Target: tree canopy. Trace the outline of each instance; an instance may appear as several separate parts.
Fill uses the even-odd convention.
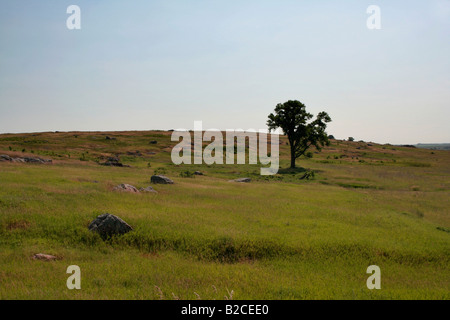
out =
[[[302,155],[313,145],[320,151],[324,145],[329,145],[329,139],[326,131],[327,123],[331,122],[330,116],[324,111],[318,113],[315,119],[310,121],[314,115],[306,111],[306,107],[302,102],[295,100],[290,100],[284,103],[279,103],[275,108],[274,113],[269,114],[267,124],[270,131],[281,128],[286,136],[287,134],[291,152],[291,168],[295,168],[295,160]]]

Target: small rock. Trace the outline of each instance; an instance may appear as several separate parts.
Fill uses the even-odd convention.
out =
[[[114,215],[107,213],[100,215],[94,220],[89,224],[88,229],[94,232],[98,232],[102,238],[105,238],[114,235],[124,234],[128,232],[133,230],[133,228],[120,218]]]
[[[130,167],[127,165],[123,165],[125,164],[121,163],[118,157],[109,157],[106,162],[102,163],[101,164],[101,165],[108,166],[125,167]]]
[[[139,193],[138,189],[135,187],[131,185],[127,184],[121,184],[117,186],[112,190],[117,191],[124,192]]]
[[[194,174],[195,175],[205,175],[203,173],[199,171],[195,171]]]
[[[141,192],[145,192],[158,193],[153,187],[149,186],[145,188],[141,188],[140,191]]]
[[[251,182],[251,179],[249,178],[237,178],[239,179],[229,180],[231,182],[237,182],[246,183]]]
[[[34,260],[53,261],[58,259],[57,258],[56,256],[40,253],[37,254],[36,253],[33,257]]]
[[[151,141],[150,140],[149,144],[157,144],[157,141],[155,140]]]
[[[136,152],[130,151],[129,152],[128,150],[127,155],[136,156],[142,156],[142,153],[139,151],[134,151]]]
[[[109,140],[116,140],[116,138],[114,137],[105,136],[107,137],[104,139]]]
[[[153,175],[151,178],[151,183],[160,184],[173,184],[174,182],[170,179],[169,178],[162,175]]]

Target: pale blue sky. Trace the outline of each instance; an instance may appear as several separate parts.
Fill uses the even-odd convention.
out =
[[[48,0],[32,1],[0,1],[0,132],[18,132],[91,130],[136,130],[192,128],[195,120],[202,120],[204,129],[266,128],[267,116],[278,103],[293,99],[303,101],[311,113],[327,110],[333,120],[327,131],[337,137],[386,143],[450,142],[450,0],[404,1],[361,1],[242,0],[86,1],[77,0],[65,1]],[[66,7],[76,3],[81,9],[81,30],[67,30],[66,25]],[[381,7],[381,30],[370,30],[366,28],[367,8],[371,3]]]

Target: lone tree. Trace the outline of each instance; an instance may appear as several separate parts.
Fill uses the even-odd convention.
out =
[[[291,163],[290,168],[295,168],[295,160],[306,152],[310,146],[315,146],[320,151],[324,145],[329,145],[328,135],[325,131],[328,122],[332,122],[330,116],[325,112],[321,112],[317,115],[316,119],[308,123],[314,116],[307,112],[304,104],[296,100],[290,100],[282,104],[277,104],[275,110],[275,114],[271,113],[268,117],[267,124],[269,128],[269,132],[277,128],[281,128],[286,136],[287,135],[290,147],[291,157]]]

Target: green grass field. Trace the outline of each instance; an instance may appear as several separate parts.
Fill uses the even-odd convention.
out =
[[[73,132],[0,135],[0,153],[12,156],[36,156],[53,160],[53,164],[35,164],[0,162],[0,299],[450,299],[450,151],[432,150],[333,140],[321,153],[313,152],[313,158],[297,160],[298,170],[288,170],[289,152],[284,136],[280,145],[281,167],[276,176],[259,176],[260,165],[173,165],[169,156],[175,143],[170,141],[170,132],[159,131],[131,132]],[[104,241],[86,228],[96,216],[106,212],[119,216],[134,228],[133,232]],[[152,185],[159,193],[133,194],[113,192],[113,187],[124,182],[139,187],[150,187],[150,178],[156,171],[175,180],[174,185]],[[68,265],[78,265],[81,269],[81,290],[69,290],[66,286]],[[381,270],[381,290],[369,290],[366,285],[368,265],[378,265]],[[112,155],[119,155],[122,162],[130,167],[106,167],[99,164]],[[49,262],[32,260],[34,253],[45,253],[57,256],[59,260]],[[250,176],[252,183],[234,183],[227,180]],[[306,170],[315,172],[314,179],[300,179]],[[204,176],[186,177],[185,172],[202,171]],[[106,134],[117,140],[105,140]]]

